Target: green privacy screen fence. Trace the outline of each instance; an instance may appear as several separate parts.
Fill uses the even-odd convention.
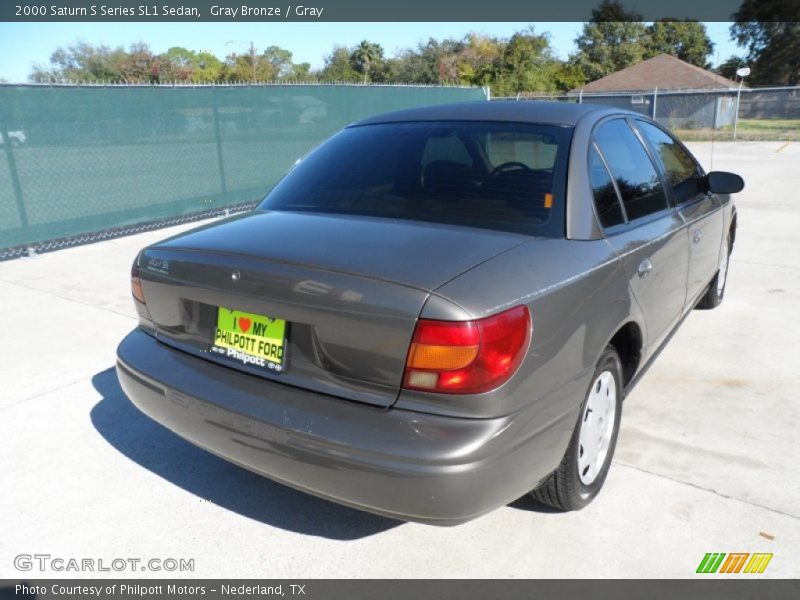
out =
[[[372,114],[426,104],[485,99],[481,88],[396,86],[317,85],[188,86],[77,86],[1,85],[0,94],[0,249],[33,246],[48,241],[220,209],[258,200],[299,157],[346,124]]]

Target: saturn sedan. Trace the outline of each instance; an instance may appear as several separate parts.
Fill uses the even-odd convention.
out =
[[[608,474],[620,426],[622,402],[682,320],[694,307],[713,308],[722,303],[738,219],[731,195],[745,185],[736,174],[704,171],[684,145],[662,126],[638,114],[600,106],[525,101],[471,103],[420,108],[368,118],[342,130],[297,163],[253,211],[186,232],[143,249],[132,267],[132,291],[140,323],[119,345],[117,370],[124,392],[146,414],[198,446],[274,480],[329,500],[400,519],[447,525],[466,521],[530,493],[539,501],[563,510],[581,509],[598,494]]]

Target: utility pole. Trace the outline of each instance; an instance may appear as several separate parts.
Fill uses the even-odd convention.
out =
[[[736,106],[736,110],[734,118],[733,140],[735,141],[737,136],[737,131],[739,112],[741,93],[744,78],[750,74],[751,69],[746,67],[742,67],[736,71],[736,75],[740,78],[738,87],[737,91]]]
[[[253,40],[250,43],[250,51],[251,61],[253,73],[253,81],[254,85],[257,81],[256,72],[256,64],[255,59],[256,55],[256,51]]]

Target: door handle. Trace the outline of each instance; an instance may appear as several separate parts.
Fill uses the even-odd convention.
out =
[[[698,244],[701,240],[702,236],[702,230],[700,229],[696,229],[693,233],[693,242]]]
[[[652,269],[653,265],[650,259],[646,257],[640,264],[637,270],[638,276],[643,279],[647,277]]]

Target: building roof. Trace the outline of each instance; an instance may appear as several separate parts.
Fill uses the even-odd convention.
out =
[[[650,91],[656,88],[661,90],[696,89],[711,89],[736,87],[738,84],[724,77],[686,62],[667,54],[662,54],[648,59],[577,88],[572,92],[579,92],[582,88],[584,92],[638,91]]]
[[[383,123],[430,121],[486,121],[540,123],[574,126],[581,117],[589,113],[622,112],[618,109],[613,110],[606,106],[565,102],[496,100],[498,101],[478,101],[427,106],[386,113],[366,118],[350,126],[356,126]]]

